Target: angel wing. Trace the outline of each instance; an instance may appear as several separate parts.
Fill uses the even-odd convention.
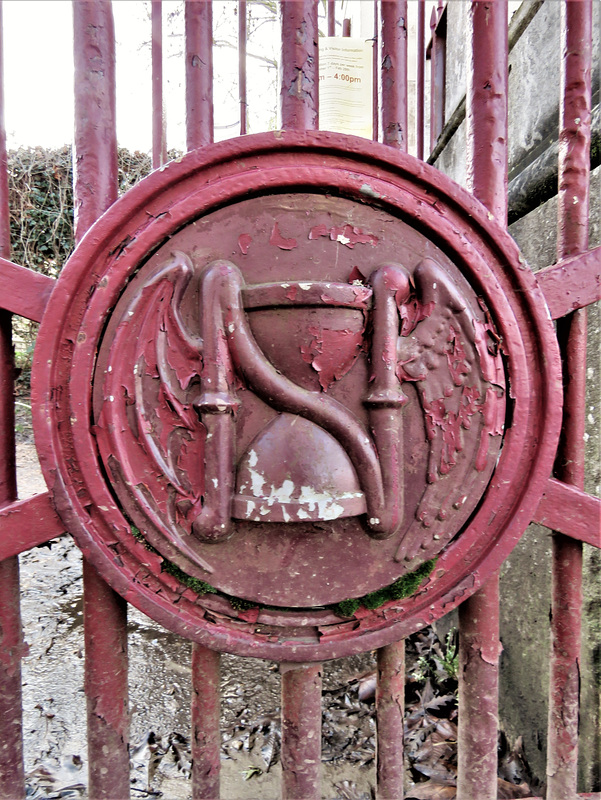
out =
[[[424,259],[411,275],[414,289],[408,301],[400,306],[401,330],[398,347],[397,374],[400,380],[414,382],[424,417],[426,440],[429,446],[426,488],[418,504],[415,521],[409,527],[399,546],[396,559],[410,561],[419,555],[421,561],[441,550],[472,510],[464,506],[474,490],[488,482],[500,447],[505,415],[504,376],[498,338],[484,309],[470,307],[446,271],[430,259]]]

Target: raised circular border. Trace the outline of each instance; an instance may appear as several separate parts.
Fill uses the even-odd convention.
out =
[[[318,661],[357,653],[393,642],[441,617],[480,587],[505,560],[533,516],[552,468],[561,424],[562,381],[557,340],[543,296],[511,237],[472,196],[435,169],[411,157],[366,140],[334,134],[277,132],[229,140],[191,153],[153,173],[116,202],[88,232],[62,272],[45,311],[35,353],[32,383],[35,435],[42,468],[57,509],[84,554],[118,593],[164,626],[216,650],[277,660]],[[499,462],[480,505],[459,538],[442,553],[430,578],[416,594],[402,601],[392,601],[349,622],[324,614],[322,630],[318,620],[292,612],[278,634],[261,634],[261,619],[249,621],[207,612],[200,598],[165,575],[157,592],[150,573],[161,562],[134,539],[126,552],[115,533],[125,522],[106,484],[90,425],[92,380],[97,346],[109,313],[131,275],[173,232],[210,211],[249,196],[296,190],[341,195],[358,202],[375,204],[410,223],[444,250],[487,302],[505,349],[512,419],[506,431]],[[312,637],[292,633],[305,624]]]

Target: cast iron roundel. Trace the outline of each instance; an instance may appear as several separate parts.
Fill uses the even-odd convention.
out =
[[[382,146],[333,134],[273,134],[234,140],[194,152],[154,173],[119,200],[91,229],[63,271],[45,316],[33,376],[38,408],[35,424],[46,478],[64,522],[87,557],[117,592],[167,627],[216,649],[285,660],[320,660],[381,646],[437,619],[480,586],[510,552],[537,507],[556,447],[561,397],[555,337],[544,301],[511,239],[470,196],[431,167]]]

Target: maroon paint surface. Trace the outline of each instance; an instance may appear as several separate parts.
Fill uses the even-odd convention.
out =
[[[498,689],[498,657],[501,647],[499,639],[499,579],[497,573],[492,575],[482,588],[459,607],[460,647],[458,737],[457,800],[495,800],[497,793]],[[508,70],[508,7],[504,0],[493,2],[473,2],[470,11],[471,61],[466,98],[467,152],[466,175],[468,187],[487,208],[501,226],[506,227]]]
[[[590,495],[575,486],[550,478],[538,508],[535,513],[533,521],[578,540],[597,547],[601,547],[601,498]]]
[[[189,150],[204,146],[213,142],[213,59],[212,50],[213,42],[212,3],[208,0],[189,0],[185,5],[186,77],[186,114],[187,148]]]
[[[425,0],[418,0],[417,45],[417,66],[416,89],[416,151],[417,157],[422,161],[424,157],[424,135],[425,113]]]
[[[246,0],[239,0],[238,7],[238,16],[239,20],[238,37],[239,77],[239,95],[240,117],[240,135],[245,135],[247,132],[247,111],[248,107],[247,98],[247,73],[246,69],[247,53],[247,7]]]
[[[75,299],[67,311],[59,286],[50,303],[56,303],[55,319],[63,320],[52,331],[44,330],[36,362],[34,395],[39,443],[46,442],[42,447],[42,461],[50,485],[56,485],[61,513],[87,554],[96,561],[113,585],[152,615],[190,637],[219,648],[292,659],[315,659],[383,644],[419,626],[456,604],[462,596],[480,584],[492,565],[498,565],[517,540],[540,499],[553,450],[557,424],[558,358],[554,350],[551,322],[538,310],[540,299],[530,272],[520,265],[514,244],[488,219],[486,212],[449,180],[405,155],[393,154],[391,149],[329,134],[302,135],[276,133],[216,145],[213,149],[189,155],[178,164],[171,164],[161,174],[153,175],[111,208],[63,273],[63,291]],[[177,391],[177,382],[186,382],[198,372],[198,331],[177,325],[176,279],[182,272],[171,255],[175,246],[190,248],[194,261],[206,245],[196,239],[200,217],[211,242],[208,259],[228,256],[243,265],[254,249],[253,284],[270,281],[270,270],[285,270],[291,308],[297,310],[293,281],[301,285],[323,276],[323,266],[337,260],[347,281],[359,252],[365,269],[365,254],[376,268],[381,262],[375,250],[381,245],[369,243],[352,245],[351,237],[309,237],[316,225],[303,211],[303,216],[282,216],[280,194],[272,197],[275,188],[288,191],[285,202],[294,206],[294,194],[289,194],[301,180],[305,190],[314,183],[313,214],[332,214],[335,209],[345,217],[350,208],[367,216],[369,225],[354,227],[375,234],[371,221],[394,212],[405,247],[405,268],[413,272],[421,300],[406,304],[403,321],[410,335],[402,338],[410,350],[419,330],[427,332],[434,317],[427,317],[430,302],[442,309],[454,307],[457,280],[470,309],[455,312],[457,332],[469,327],[467,320],[473,318],[480,333],[472,345],[462,334],[447,342],[439,355],[459,380],[461,358],[457,359],[459,342],[472,353],[485,385],[508,379],[516,410],[511,428],[504,432],[504,449],[482,503],[465,526],[461,502],[456,510],[464,533],[442,552],[436,571],[423,592],[401,603],[390,603],[374,612],[362,612],[361,620],[346,623],[329,611],[262,611],[258,623],[238,624],[240,618],[227,601],[212,597],[198,597],[161,571],[161,556],[150,554],[131,535],[129,527],[99,469],[97,441],[102,451],[105,408],[115,404],[107,398],[102,382],[115,380],[100,339],[99,318],[122,296],[120,308],[136,327],[157,299],[154,292],[165,298],[161,307],[173,315],[164,319],[164,334],[155,334],[145,354],[156,353],[157,343],[172,336],[178,347],[168,351],[182,353],[182,361],[174,361],[165,374],[167,390]],[[373,580],[374,570],[381,570],[372,583],[364,583],[368,591],[390,582],[446,543],[434,538],[446,522],[430,518],[414,499],[427,491],[440,509],[441,480],[425,481],[429,466],[422,461],[422,490],[418,489],[406,518],[415,533],[404,537],[402,550],[409,560],[395,561],[399,540],[378,540],[364,530],[357,536],[349,532],[351,562],[357,546],[374,551],[371,560],[360,564],[360,570],[346,586],[341,582],[331,600],[340,600],[355,592],[356,580]],[[344,387],[344,377],[324,393],[313,366],[301,358],[300,344],[310,345],[314,334],[288,346],[282,337],[275,349],[272,310],[257,308],[248,314],[255,340],[285,377],[287,358],[293,358],[293,381],[304,381],[307,391],[327,409],[335,401],[352,402],[345,391],[336,399],[337,386]],[[203,545],[188,536],[183,542],[197,549],[196,560],[182,556],[181,544],[153,538],[152,525],[143,532],[161,547],[162,554],[209,582],[218,578],[227,594],[244,594],[252,585],[270,582],[263,580],[281,557],[275,547],[265,573],[260,576],[262,564],[247,560],[246,574],[240,573],[235,583],[219,578],[219,570],[207,571],[197,556],[203,546],[218,554],[218,545]],[[424,412],[414,394],[414,421],[406,415],[407,430],[430,442],[439,479],[446,470],[453,474],[449,459],[455,451],[444,439],[437,438],[437,418],[432,402],[437,397],[436,382],[423,384]],[[430,230],[434,241],[428,248],[440,262],[444,283],[428,280],[428,266],[416,271],[424,245],[423,231]],[[276,606],[294,604],[294,591],[299,607],[312,590],[310,566],[303,581],[291,586]],[[403,365],[402,373],[405,392],[412,392],[423,371],[416,353]],[[500,435],[489,411],[476,417],[480,431],[490,429],[489,460],[494,461]],[[137,286],[141,292],[136,314],[128,315],[135,292],[122,294],[125,281],[144,263]],[[508,376],[495,371],[494,336],[501,335],[508,355]],[[274,219],[280,218],[284,239],[297,239],[297,248],[286,250],[270,242]],[[59,440],[48,422],[55,414],[65,415],[74,436]],[[253,238],[246,257],[239,251],[238,236],[247,231],[252,218],[263,233]],[[53,368],[48,358],[75,336],[72,366],[60,359]],[[308,536],[321,545],[329,536],[329,526],[308,529],[296,538],[303,549]],[[357,386],[366,386],[369,362],[363,354],[348,374],[348,380],[355,369]],[[240,416],[241,423],[251,425],[238,441],[246,449],[258,431],[250,417]],[[120,331],[121,310],[112,315],[102,341]],[[479,316],[473,297],[482,296],[491,314],[491,324]],[[300,307],[299,335],[310,328],[311,308]],[[254,418],[266,425],[274,418],[261,399]],[[357,203],[365,198],[365,186],[382,197],[375,208]],[[61,467],[66,457],[87,465],[84,475],[78,466],[74,475]],[[70,384],[70,396],[57,401],[49,387]],[[169,416],[178,405],[175,395],[168,406],[156,406],[170,426]],[[460,263],[464,274],[470,274],[473,289],[455,276],[453,263]],[[92,432],[76,419],[85,420],[95,407],[98,425]],[[477,469],[465,467],[471,483],[489,480]],[[179,236],[149,260],[146,255],[168,237]],[[340,547],[312,551],[328,562],[327,552],[340,559]],[[245,199],[261,174],[261,194],[256,199]],[[334,200],[320,193],[335,184],[342,198]],[[478,433],[471,448],[476,457],[486,439]],[[223,563],[234,556],[247,537],[239,537]],[[470,243],[456,234],[470,220]],[[324,309],[320,313],[361,315],[361,311]],[[339,520],[340,532],[357,525],[353,518]],[[92,257],[99,269],[92,278],[85,266]],[[202,466],[193,449],[188,470]],[[179,419],[194,421],[180,401]],[[508,272],[500,268],[497,254],[502,251],[502,261],[514,265]],[[170,279],[145,282],[165,269]],[[276,536],[276,529],[265,523],[263,536]],[[219,210],[226,197],[236,202],[229,210]],[[116,545],[124,567],[116,567],[113,549]],[[530,331],[539,332],[545,356]],[[96,400],[89,393],[90,380],[96,383]],[[127,504],[126,514],[136,512],[137,503]],[[90,279],[99,290],[88,296]],[[189,309],[197,295],[192,283]],[[325,229],[341,227],[335,218]],[[236,324],[230,342],[239,341]],[[174,597],[181,597],[177,611],[172,607]],[[359,295],[370,287],[355,285]],[[300,256],[305,252],[318,260],[315,262]],[[264,359],[255,363],[271,369]],[[398,252],[393,233],[390,245]],[[524,473],[533,477],[531,482],[524,481]],[[151,423],[158,432],[163,423]],[[106,449],[103,458],[113,463]],[[319,530],[319,540],[309,530]],[[199,256],[204,267],[208,256]],[[488,531],[488,539],[483,538],[482,529]],[[528,364],[541,364],[531,371]],[[186,317],[186,302],[180,307]],[[423,444],[409,446],[423,450]]]
[[[153,169],[158,168],[167,161],[167,149],[163,97],[163,56],[162,33],[162,0],[152,0],[151,9],[151,24],[152,38],[151,55],[152,77],[152,163]]]
[[[192,796],[204,800],[220,800],[220,747],[221,743],[219,726],[220,716],[220,655],[214,651],[195,643],[192,650],[192,695],[191,714]]]
[[[0,509],[0,522],[2,530],[2,536],[0,540],[0,560],[16,555],[63,534],[65,530],[64,524],[54,509],[49,492],[45,492],[25,500],[12,502]]]
[[[22,730],[21,685],[21,661],[24,651],[20,612],[19,562],[15,556],[0,561],[0,716],[2,731],[0,746],[0,796],[18,800],[25,797]],[[0,509],[17,499],[14,415],[14,384],[15,372],[12,339],[12,314],[3,308],[0,312]],[[6,138],[4,115],[4,77],[2,9],[0,5],[0,255],[4,265],[10,256],[10,232]],[[8,287],[18,290],[9,280]]]
[[[537,281],[545,296],[546,301],[553,319],[558,319],[577,309],[582,308],[601,299],[601,245],[591,250],[565,258],[557,264],[548,267],[537,273]]]
[[[318,128],[318,94],[319,72],[317,0],[295,0],[295,2],[285,2],[280,5],[282,32],[281,81],[280,100],[282,127],[287,130],[314,130]]]
[[[494,800],[497,796],[498,673],[498,662],[502,648],[499,638],[499,576],[496,572],[486,584],[467,601],[459,605],[459,663],[458,667],[459,687],[457,790],[457,800]]]
[[[579,666],[581,646],[582,578],[582,544],[557,533],[553,538],[552,563],[551,652],[547,765],[547,798],[556,800],[576,794],[577,785],[579,705]],[[588,249],[592,30],[592,1],[562,4],[561,31],[562,48],[559,147],[558,231],[557,255],[559,260],[583,253]],[[581,489],[584,484],[584,447],[586,392],[586,350],[587,334],[586,311],[581,309],[558,321],[557,332],[564,364],[564,417],[555,473],[556,477]]]
[[[84,599],[85,683],[87,706],[89,797],[93,800],[112,800],[129,797],[127,649],[127,603],[105,583],[94,565],[83,559]],[[74,182],[76,242],[80,242],[92,224],[117,197],[117,150],[115,120],[115,46],[112,10],[110,2],[74,3],[75,129],[75,175]]]
[[[377,653],[377,678],[376,701],[377,741],[376,749],[377,795],[378,800],[402,800],[403,795],[404,773],[403,747],[404,737],[405,646],[404,639],[379,649]]]
[[[281,752],[282,772],[282,783],[281,792],[282,800],[321,800],[320,778],[321,772],[321,731],[322,713],[321,709],[322,675],[321,665],[308,663],[300,664],[282,663],[280,667],[282,710],[281,714],[282,734]]]
[[[408,114],[407,103],[407,0],[384,0],[381,4],[381,62],[382,108],[382,127],[383,143],[406,152],[408,140],[407,121]]]
[[[5,258],[0,258],[0,268],[2,272],[2,308],[36,322],[41,321],[50,295],[56,282],[54,279],[13,263]]]

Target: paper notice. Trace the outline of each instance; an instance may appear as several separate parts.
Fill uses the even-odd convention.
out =
[[[320,129],[372,138],[373,42],[361,39],[333,37],[326,37],[319,40],[319,124]]]

